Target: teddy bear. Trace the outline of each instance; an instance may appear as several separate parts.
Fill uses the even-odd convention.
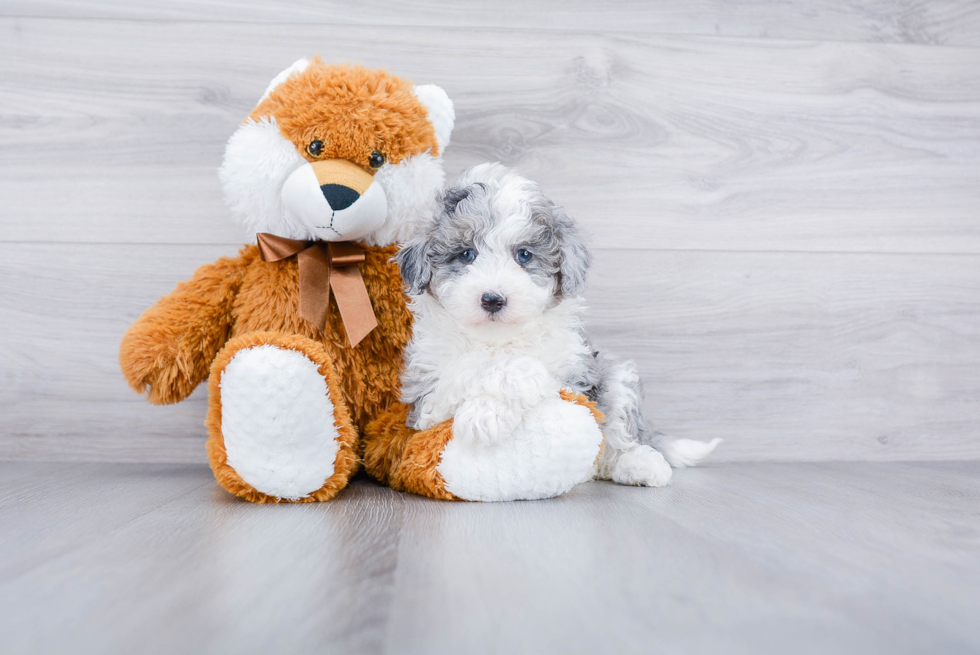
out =
[[[448,95],[435,85],[417,85],[389,73],[353,65],[329,65],[317,58],[298,61],[275,77],[253,111],[230,138],[219,173],[226,201],[233,215],[254,240],[233,256],[205,265],[136,320],[123,337],[119,359],[128,384],[154,404],[179,403],[207,378],[209,394],[207,455],[218,483],[231,493],[252,502],[307,502],[333,499],[362,465],[372,477],[394,488],[443,499],[494,500],[469,484],[505,465],[512,479],[532,480],[536,498],[557,494],[588,477],[601,446],[597,409],[583,397],[564,398],[581,406],[590,430],[575,462],[553,482],[556,460],[538,446],[535,457],[520,448],[493,456],[455,447],[451,420],[420,433],[406,427],[399,376],[413,324],[405,287],[394,257],[403,243],[435,212],[444,179],[441,156],[449,142],[456,115]],[[528,497],[523,488],[511,489],[506,499]],[[442,471],[458,471],[447,483]]]
[[[137,319],[123,336],[119,361],[129,385],[156,405],[180,402],[205,380],[210,378],[207,453],[218,482],[231,493],[254,502],[321,501],[335,497],[360,465],[360,434],[367,422],[397,400],[402,352],[411,332],[411,318],[398,268],[390,259],[434,201],[444,181],[441,155],[449,142],[455,118],[453,104],[441,87],[415,84],[384,71],[353,65],[328,65],[318,58],[300,60],[275,77],[254,109],[229,140],[219,175],[229,210],[254,240],[236,255],[205,265]]]

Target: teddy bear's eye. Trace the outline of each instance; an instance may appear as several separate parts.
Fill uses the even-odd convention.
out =
[[[466,249],[458,254],[459,259],[465,263],[472,263],[476,257],[476,252],[472,249]]]
[[[371,153],[368,161],[370,168],[377,170],[383,166],[386,162],[386,158],[384,154],[377,150],[376,150]]]
[[[515,257],[517,261],[521,264],[527,264],[532,258],[532,254],[528,249],[522,248],[517,251]]]
[[[324,145],[322,141],[318,139],[314,139],[307,147],[307,152],[313,157],[318,157],[323,153]]]

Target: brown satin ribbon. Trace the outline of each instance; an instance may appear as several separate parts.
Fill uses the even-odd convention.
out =
[[[322,332],[325,328],[329,305],[331,287],[352,349],[378,325],[364,282],[357,264],[366,260],[364,251],[353,242],[338,242],[308,241],[284,238],[267,233],[258,233],[257,238],[258,248],[262,261],[273,262],[297,255],[298,263],[300,298],[299,307],[300,316],[311,323]]]

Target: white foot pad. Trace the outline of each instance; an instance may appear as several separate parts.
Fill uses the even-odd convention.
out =
[[[339,449],[338,432],[334,422],[334,407],[328,395],[326,381],[314,363],[300,352],[263,345],[238,351],[224,370],[220,381],[222,412],[221,426],[228,463],[242,479],[259,491],[280,498],[294,500],[305,497],[320,488],[333,473],[336,456]]]
[[[549,498],[568,491],[575,485],[590,479],[603,436],[588,408],[567,401],[555,399],[546,401],[526,413],[523,421],[511,435],[489,444],[453,438],[445,448],[438,469],[445,481],[447,490],[465,500],[494,501]]]

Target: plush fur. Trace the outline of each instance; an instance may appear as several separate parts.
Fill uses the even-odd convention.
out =
[[[451,419],[424,430],[416,430],[407,426],[409,405],[398,404],[367,426],[364,437],[364,465],[369,474],[395,489],[444,500],[506,500],[544,498],[560,494],[588,478],[601,448],[601,436],[595,422],[603,419],[595,404],[582,395],[563,390],[554,402],[574,409],[566,410],[551,408],[546,420],[583,409],[593,418],[594,435],[583,432],[579,440],[542,441],[533,434],[513,440],[507,447],[493,451],[471,448],[454,438],[453,423]],[[578,420],[579,425],[588,425],[586,421]]]
[[[606,443],[595,474],[623,484],[663,486],[671,480],[671,468],[661,453],[644,443],[640,379],[632,362],[613,363],[591,345],[580,318],[585,305],[582,297],[591,257],[573,221],[529,180],[498,164],[483,164],[463,173],[445,194],[435,219],[398,253],[398,262],[412,295],[412,309],[415,316],[414,336],[407,349],[401,401],[412,406],[407,423],[422,431],[452,418],[456,440],[484,448],[502,447],[520,433],[542,405],[558,397],[560,389],[570,389],[596,400],[605,418],[602,425]],[[572,424],[556,420],[537,424],[543,440],[555,431],[563,431],[569,438],[576,431]],[[704,444],[699,455],[708,455],[713,445]],[[695,461],[692,448],[684,448],[689,461]]]
[[[454,116],[451,101],[438,87],[417,87],[388,73],[355,66],[329,66],[317,59],[300,61],[278,75],[255,110],[230,139],[220,173],[229,208],[253,240],[259,231],[299,239],[345,240],[361,233],[366,259],[359,267],[379,325],[354,348],[350,348],[333,296],[323,332],[300,317],[297,257],[263,263],[255,245],[245,245],[237,255],[200,267],[190,279],[145,312],[127,331],[120,348],[120,362],[128,383],[155,404],[179,403],[210,375],[208,454],[218,482],[232,493],[254,502],[329,500],[340,491],[357,468],[362,428],[399,399],[399,372],[412,321],[398,267],[391,261],[397,246],[433,208],[444,178],[439,155],[449,139]],[[342,216],[352,231],[346,235],[322,232],[318,227]],[[348,206],[338,205],[321,186],[344,187],[352,200]],[[293,187],[309,195],[307,204],[289,202]],[[383,154],[381,165],[371,159]]]
[[[328,501],[341,490],[358,467],[358,432],[349,414],[347,402],[340,392],[345,386],[323,344],[302,336],[265,332],[252,332],[233,338],[213,363],[209,387],[210,403],[206,423],[209,433],[207,452],[217,480],[226,489],[247,500],[260,503]],[[316,387],[325,387],[333,423],[324,429],[332,428],[337,434],[327,434],[321,439],[304,439],[302,444],[290,443],[295,437],[275,429],[269,434],[256,434],[253,438],[260,443],[249,452],[248,443],[238,449],[240,456],[260,459],[251,466],[265,469],[265,479],[261,481],[253,477],[247,482],[229,460],[224,433],[227,426],[222,403],[213,401],[221,398],[226,369],[239,355],[256,353],[257,349],[273,350],[300,356],[314,366],[321,377]],[[270,411],[287,409],[295,414],[291,421],[302,420],[309,424],[309,419],[317,419],[316,412],[307,413],[295,405],[294,389],[282,388],[278,392],[267,390],[252,397]],[[322,472],[321,485],[299,488],[289,483],[315,472]],[[311,459],[286,462],[276,461],[279,457],[296,458],[301,452]],[[250,410],[237,417],[243,423],[254,418]],[[274,444],[282,442],[285,435],[289,448],[276,449]],[[269,380],[253,377],[254,382],[268,384]],[[283,383],[288,384],[289,371],[285,371]],[[269,492],[258,491],[256,483]],[[277,396],[286,402],[277,405]],[[283,484],[285,476],[294,479]]]
[[[408,427],[406,421],[409,409],[408,405],[398,404],[369,424],[364,433],[364,463],[366,471],[374,478],[394,489],[445,500],[455,500],[459,499],[448,491],[438,467],[445,446],[453,438],[452,423],[448,421],[425,431],[417,431]]]
[[[340,377],[341,392],[358,429],[400,395],[399,369],[403,349],[411,335],[412,321],[397,265],[390,261],[398,247],[371,248],[366,251],[366,261],[359,266],[380,325],[353,350],[349,347],[333,296],[323,334],[299,316],[299,283],[296,257],[274,262],[262,262],[256,246],[244,246],[237,258],[227,258],[200,268],[191,279],[139,317],[124,337],[120,357],[124,372],[134,390],[147,393],[148,400],[156,405],[179,402],[209,376],[213,355],[209,361],[206,354],[219,352],[230,338],[257,332],[302,336],[320,344],[330,357]],[[219,289],[226,291],[223,296],[214,292]]]
[[[281,133],[309,161],[320,159],[345,159],[361,166],[369,173],[368,157],[374,149],[382,150],[390,163],[396,164],[406,157],[428,151],[435,156],[440,154],[435,128],[429,119],[429,111],[417,95],[411,82],[382,70],[367,69],[361,66],[327,65],[316,56],[301,71],[296,70],[277,86],[255,107],[249,118],[256,121],[268,116],[275,116]],[[307,145],[316,138],[322,139],[325,145],[323,152],[315,157],[306,152]]]
[[[559,394],[543,400],[525,411],[521,420],[506,437],[488,445],[454,431],[455,438],[446,445],[438,468],[444,479],[448,491],[462,498],[485,501],[528,500],[548,498],[567,492],[574,486],[591,478],[602,447],[603,436],[595,416],[584,406],[566,400]]]
[[[440,154],[448,144],[455,117],[452,103],[443,90],[433,85],[414,86],[408,81],[386,73],[357,66],[330,66],[316,58],[300,60],[280,74],[253,112],[229,140],[219,174],[226,201],[235,219],[251,233],[269,232],[286,238],[336,240],[358,239],[369,245],[385,246],[397,243],[416,231],[420,218],[433,212],[435,196],[445,180]],[[297,177],[313,178],[308,165],[333,161],[351,162],[376,182],[363,196],[385,200],[377,207],[387,215],[366,217],[383,221],[381,227],[338,234],[324,228],[331,215],[311,217],[296,202],[294,193],[284,193],[285,186],[297,184]],[[369,163],[375,150],[385,156],[385,164],[375,170]],[[360,203],[334,213],[341,215],[357,215]],[[316,157],[308,149],[315,140],[322,145]],[[314,186],[313,199],[320,197]]]
[[[226,462],[244,481],[276,497],[295,500],[319,489],[334,472],[334,465],[340,446],[335,407],[331,399],[323,364],[319,365],[298,351],[266,343],[254,347],[238,349],[224,370],[218,375],[223,414],[220,429],[226,452]]]

